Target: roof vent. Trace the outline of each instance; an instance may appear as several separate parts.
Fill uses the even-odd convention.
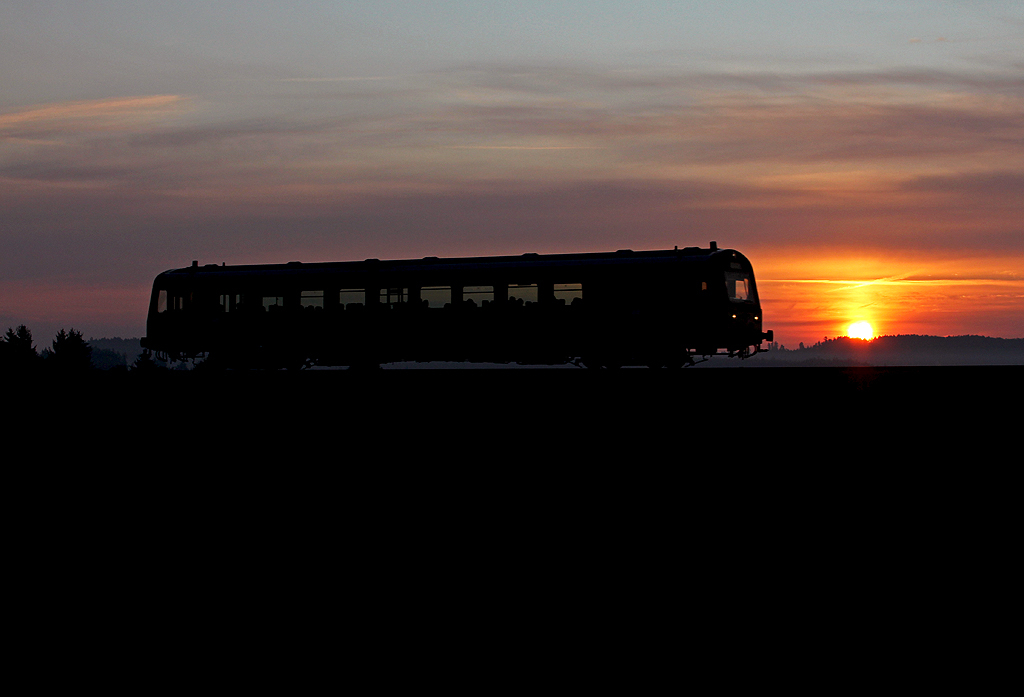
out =
[[[710,243],[710,250],[713,252],[718,250],[717,243],[716,241],[712,240]]]

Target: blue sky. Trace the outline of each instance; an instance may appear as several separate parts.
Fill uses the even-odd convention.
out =
[[[778,337],[791,344],[836,334],[846,320],[872,319],[882,332],[1024,336],[1024,203],[1024,5],[1011,2],[403,2],[152,2],[0,0],[0,244],[0,325],[29,324],[39,335],[73,323],[88,334],[142,334],[147,288],[157,272],[196,260],[228,263],[670,247],[717,241],[752,256]]]

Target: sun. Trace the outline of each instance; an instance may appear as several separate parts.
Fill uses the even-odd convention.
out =
[[[851,338],[870,340],[874,338],[874,330],[870,323],[866,321],[858,321],[849,325],[847,332],[847,336]]]

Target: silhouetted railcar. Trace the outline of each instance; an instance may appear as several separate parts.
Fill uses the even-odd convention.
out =
[[[260,367],[296,367],[304,365],[370,365],[401,361],[472,361],[553,364],[577,361],[589,366],[647,365],[676,367],[692,363],[694,357],[722,354],[744,358],[761,350],[761,341],[772,341],[772,332],[762,332],[762,316],[751,263],[736,250],[718,249],[713,241],[709,247],[658,251],[564,254],[404,260],[236,266],[200,265],[164,272],[155,279],[143,347],[175,359],[205,357],[213,364]]]

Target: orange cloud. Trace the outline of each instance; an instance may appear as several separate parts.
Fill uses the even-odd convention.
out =
[[[66,102],[32,107],[0,115],[0,139],[24,139],[35,135],[59,132],[102,131],[121,128],[144,121],[150,121],[160,116],[181,112],[189,98],[179,95],[154,95],[138,97]]]

